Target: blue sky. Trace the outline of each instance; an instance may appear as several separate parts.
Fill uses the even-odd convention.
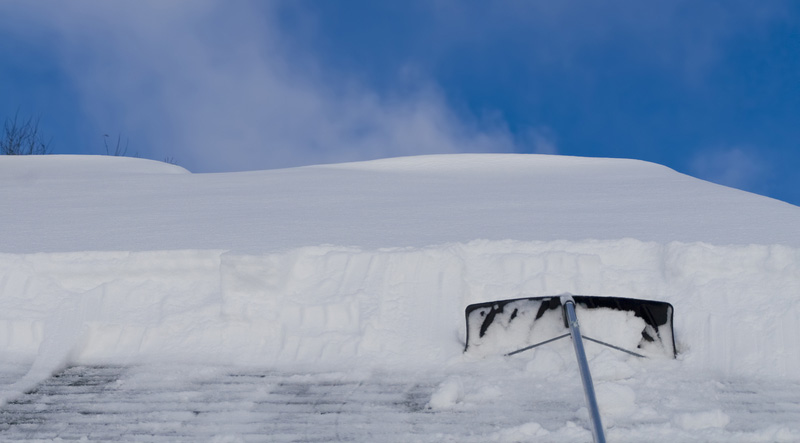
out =
[[[544,1],[413,0],[400,2],[291,0],[270,2],[176,1],[117,2],[78,0],[70,2],[13,0],[0,3],[0,117],[37,115],[55,153],[104,153],[104,133],[113,147],[120,135],[130,154],[161,160],[169,158],[195,172],[251,170],[419,154],[465,152],[511,152],[633,158],[656,162],[701,178],[800,204],[800,3],[789,1]]]

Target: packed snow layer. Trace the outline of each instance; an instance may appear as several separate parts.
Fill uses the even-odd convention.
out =
[[[625,239],[612,241],[550,242],[478,241],[421,248],[366,249],[330,246],[316,246],[258,255],[245,255],[216,250],[137,252],[98,252],[0,255],[0,349],[5,360],[35,360],[34,369],[44,375],[68,363],[132,364],[147,361],[183,361],[264,366],[301,365],[387,367],[440,366],[470,358],[462,354],[465,336],[464,309],[468,304],[498,299],[570,293],[653,299],[673,303],[675,332],[682,368],[720,375],[797,378],[800,365],[800,298],[800,250],[785,246],[715,246],[703,243],[659,243]],[[591,359],[606,349],[587,342]],[[446,404],[457,390],[449,389],[435,403]],[[545,368],[550,357],[545,352],[524,358],[541,358]]]
[[[702,181],[652,163],[630,160],[537,155],[474,155],[408,157],[357,163],[241,173],[190,174],[178,167],[140,159],[76,156],[40,156],[21,158],[0,155],[0,252],[12,253],[218,249],[253,254],[328,244],[374,249],[390,247],[423,247],[446,243],[466,243],[477,239],[539,241],[633,238],[664,243],[675,241],[718,244],[781,244],[800,248],[800,208],[779,201]]]
[[[0,324],[0,404],[21,395],[70,364],[111,364],[96,370],[136,370],[162,381],[161,364],[194,365],[191,374],[205,374],[206,368],[250,366],[286,374],[318,373],[307,380],[315,386],[342,366],[346,374],[369,372],[378,392],[396,394],[392,376],[427,388],[414,407],[433,413],[420,441],[514,441],[537,438],[585,442],[590,434],[568,339],[508,358],[464,354],[464,307],[474,302],[569,293],[652,299],[673,303],[678,358],[639,359],[592,343],[585,343],[609,437],[616,441],[797,441],[800,352],[800,207],[701,181],[660,166],[639,161],[528,155],[460,155],[415,157],[349,164],[230,174],[192,174],[176,166],[138,159],[68,156],[0,157]],[[202,396],[220,400],[218,419],[237,435],[251,417],[212,379]],[[50,425],[63,426],[68,396],[33,404],[33,416],[52,411]],[[165,395],[188,408],[185,391],[196,390],[181,371],[163,379],[175,389]],[[620,333],[619,320],[581,318],[587,328],[609,336]],[[121,404],[141,394],[120,380],[123,389],[98,398]],[[256,383],[242,387],[253,405],[273,396]],[[418,418],[375,415],[374,423],[398,422],[416,428]],[[122,433],[136,428],[140,416],[125,405]],[[466,440],[463,422],[479,422],[486,426]],[[366,394],[354,391],[349,404],[367,405]],[[145,422],[173,437],[170,424]],[[343,415],[343,422],[356,423],[360,409]],[[17,422],[20,438],[36,436]],[[139,386],[149,402],[154,384]],[[382,441],[396,440],[391,427]],[[192,408],[176,414],[196,417]]]

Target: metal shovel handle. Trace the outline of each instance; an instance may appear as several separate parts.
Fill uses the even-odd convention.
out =
[[[595,443],[605,443],[605,438],[594,388],[584,348],[577,317],[575,310],[575,304],[574,300],[571,296],[565,295],[560,297],[561,301],[566,317],[578,363],[586,401],[592,422],[593,430],[593,438]]]

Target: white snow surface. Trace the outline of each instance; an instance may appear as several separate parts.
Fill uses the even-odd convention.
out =
[[[251,253],[271,252],[327,244],[375,249],[387,247],[423,247],[481,239],[526,241],[634,239],[659,242],[705,242],[717,245],[742,244],[778,244],[800,248],[800,215],[797,206],[698,180],[655,164],[632,160],[582,158],[540,155],[479,155],[475,154],[410,157],[355,163],[252,172],[213,174],[189,174],[179,167],[146,160],[111,157],[6,157],[0,159],[0,201],[5,209],[0,214],[2,252],[15,253],[213,249]]]
[[[196,175],[176,166],[141,159],[78,156],[0,157],[0,359],[29,367],[0,386],[0,402],[11,401],[65,366],[171,364],[337,370],[350,368],[415,371],[433,368],[444,372],[426,407],[435,410],[458,411],[505,396],[524,402],[508,391],[512,378],[559,379],[576,368],[566,340],[513,358],[491,357],[480,359],[464,354],[464,307],[475,302],[568,293],[663,300],[673,304],[678,359],[637,359],[589,343],[587,347],[607,425],[623,440],[634,441],[656,434],[663,442],[692,436],[704,440],[792,441],[800,436],[800,424],[760,418],[761,428],[731,430],[738,413],[708,399],[673,408],[672,415],[659,422],[656,408],[642,404],[638,389],[659,389],[680,397],[678,385],[685,379],[779,383],[800,387],[800,207],[691,178],[659,165],[639,161],[536,155],[439,155],[267,171]],[[492,432],[493,441],[525,441],[549,436],[558,441],[585,441],[589,417],[575,406],[559,426],[527,420]],[[613,316],[591,327],[616,332]],[[799,417],[798,399],[784,403]],[[486,371],[478,386],[473,375]]]

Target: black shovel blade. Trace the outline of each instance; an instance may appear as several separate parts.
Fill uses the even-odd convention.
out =
[[[616,297],[584,296],[572,296],[575,302],[582,336],[633,353],[649,357],[660,356],[676,357],[673,329],[673,306],[666,302]],[[467,338],[465,351],[479,355],[506,354],[562,336],[569,332],[565,321],[559,295],[494,301],[469,305],[466,309]]]

